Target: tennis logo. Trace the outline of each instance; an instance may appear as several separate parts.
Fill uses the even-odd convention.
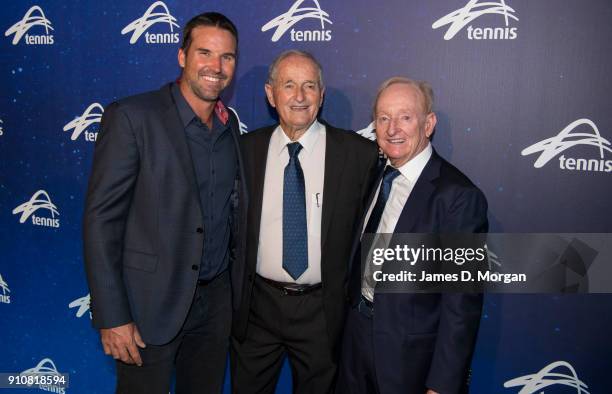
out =
[[[244,123],[241,120],[239,116],[237,111],[233,108],[232,107],[228,107],[229,110],[233,112],[236,117],[237,121],[238,121],[240,134],[244,134],[248,133],[248,126]]]
[[[135,44],[144,32],[145,38],[146,44],[174,44],[179,43],[179,33],[174,31],[174,27],[179,28],[176,18],[172,16],[164,2],[157,1],[150,5],[143,15],[130,23],[121,30],[121,34],[124,35],[131,32],[130,44]],[[167,24],[169,28],[170,32],[162,33],[151,33],[147,31],[151,26],[159,23]]]
[[[444,16],[433,23],[431,28],[436,29],[444,26],[449,25],[448,29],[444,35],[444,40],[450,40],[467,25],[467,38],[470,40],[512,40],[517,38],[518,34],[518,27],[511,27],[511,21],[517,21],[520,19],[516,16],[516,12],[512,7],[508,6],[504,0],[498,1],[488,1],[479,3],[479,0],[470,0],[465,6],[454,11]],[[486,15],[500,15],[504,25],[492,27],[474,27],[471,23],[476,19]]]
[[[13,209],[12,214],[21,214],[19,220],[20,223],[24,223],[31,217],[32,225],[59,228],[60,226],[59,218],[55,217],[60,215],[56,205],[52,203],[48,193],[44,190],[38,190],[31,198],[30,200]],[[40,210],[46,210],[50,216],[38,216],[33,214]]]
[[[11,300],[10,299],[10,290],[7,283],[6,282],[3,278],[1,274],[0,275],[0,288],[2,293],[0,295],[0,303],[3,303],[10,304]]]
[[[275,28],[271,41],[276,42],[290,29],[290,37],[291,41],[306,42],[331,41],[332,37],[332,31],[326,28],[326,24],[333,24],[329,18],[329,14],[321,9],[319,1],[312,0],[313,7],[301,7],[305,0],[297,0],[289,9],[288,11],[274,18],[265,24],[261,29],[262,33]],[[295,24],[306,19],[313,19],[317,21],[315,25],[316,29],[310,30],[297,30],[293,28]]]
[[[88,106],[81,116],[79,116],[69,122],[63,127],[63,131],[68,131],[72,130],[71,139],[73,141],[79,138],[82,133],[86,141],[91,142],[95,142],[99,131],[91,131],[87,129],[94,124],[100,124],[104,109],[101,104],[95,102]]]
[[[572,122],[568,125],[557,135],[538,142],[522,150],[522,156],[540,153],[533,165],[536,168],[541,168],[551,160],[570,148],[574,148],[578,146],[594,147],[598,151],[599,155],[595,158],[573,157],[562,155],[558,157],[559,168],[563,170],[578,171],[599,172],[612,173],[612,159],[606,159],[612,152],[612,146],[609,140],[603,138],[594,122],[588,119],[584,118]]]
[[[90,293],[84,296],[74,300],[68,304],[68,308],[77,308],[76,317],[79,318],[85,315],[85,313],[89,312],[88,314],[91,320],[92,316],[90,309]]]
[[[588,387],[584,382],[580,380],[574,368],[568,362],[562,361],[556,361],[546,366],[536,373],[523,376],[509,380],[504,383],[504,388],[521,387],[517,394],[531,394],[548,393],[549,386],[563,386],[571,388],[571,392],[579,394],[589,394]]]
[[[22,371],[19,376],[27,382],[27,386],[37,385],[40,390],[61,394],[65,394],[68,382],[65,374],[60,373],[53,361],[49,358],[43,358],[35,367]]]
[[[374,122],[372,122],[364,128],[360,130],[356,131],[356,133],[370,140],[375,141],[376,141],[375,126]]]
[[[5,31],[5,36],[13,35],[12,45],[17,45],[21,38],[25,36],[24,42],[28,45],[49,45],[54,44],[54,36],[49,32],[54,30],[50,22],[46,17],[41,7],[34,5],[29,9],[21,20],[17,22]],[[45,34],[34,35],[32,34],[28,34],[29,30],[36,26],[40,26],[44,28]]]

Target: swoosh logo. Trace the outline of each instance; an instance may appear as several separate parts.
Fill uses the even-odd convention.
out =
[[[589,119],[583,118],[575,121],[566,126],[558,135],[538,142],[522,150],[520,155],[525,156],[541,152],[534,164],[534,168],[540,168],[562,152],[572,147],[579,145],[596,146],[599,150],[601,159],[604,159],[604,152],[612,153],[611,142],[602,137],[596,125]],[[577,127],[582,125],[590,126],[594,133],[573,132]]]

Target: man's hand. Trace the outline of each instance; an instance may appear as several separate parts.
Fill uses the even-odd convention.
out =
[[[426,394],[439,394],[439,393],[433,390],[429,389],[430,390],[427,390]]]
[[[101,340],[105,355],[112,355],[114,359],[123,361],[128,364],[136,364],[142,367],[142,360],[137,347],[144,348],[146,347],[135,324],[132,322],[124,325],[107,329],[100,329]]]

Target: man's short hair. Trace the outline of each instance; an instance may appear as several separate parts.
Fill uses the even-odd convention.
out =
[[[276,77],[278,65],[285,59],[292,56],[300,56],[310,60],[314,64],[317,69],[318,73],[318,78],[319,88],[323,89],[324,85],[322,72],[322,68],[320,64],[317,60],[311,53],[304,51],[292,49],[283,52],[275,58],[269,67],[267,82],[267,84],[273,84]]]
[[[407,84],[413,87],[419,91],[423,99],[422,102],[425,116],[433,112],[434,96],[433,90],[430,84],[424,81],[417,81],[406,77],[396,76],[397,77],[392,77],[386,80],[380,85],[375,98],[373,108],[373,116],[376,117],[376,109],[378,101],[383,91],[390,86],[396,84]]]
[[[183,38],[181,48],[185,53],[187,51],[192,41],[191,32],[194,28],[202,26],[210,26],[215,27],[229,31],[235,39],[237,49],[238,43],[238,33],[236,28],[232,21],[223,14],[215,12],[208,12],[197,15],[188,21],[183,30]]]

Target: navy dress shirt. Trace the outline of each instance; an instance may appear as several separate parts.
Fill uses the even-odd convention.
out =
[[[231,196],[233,190],[238,168],[235,142],[230,129],[229,122],[223,124],[213,111],[212,131],[202,122],[189,105],[180,91],[179,86],[175,83],[172,87],[172,93],[181,120],[184,127],[187,140],[196,177],[203,217],[204,229],[204,245],[199,276],[200,280],[210,280],[227,270],[229,263]]]

